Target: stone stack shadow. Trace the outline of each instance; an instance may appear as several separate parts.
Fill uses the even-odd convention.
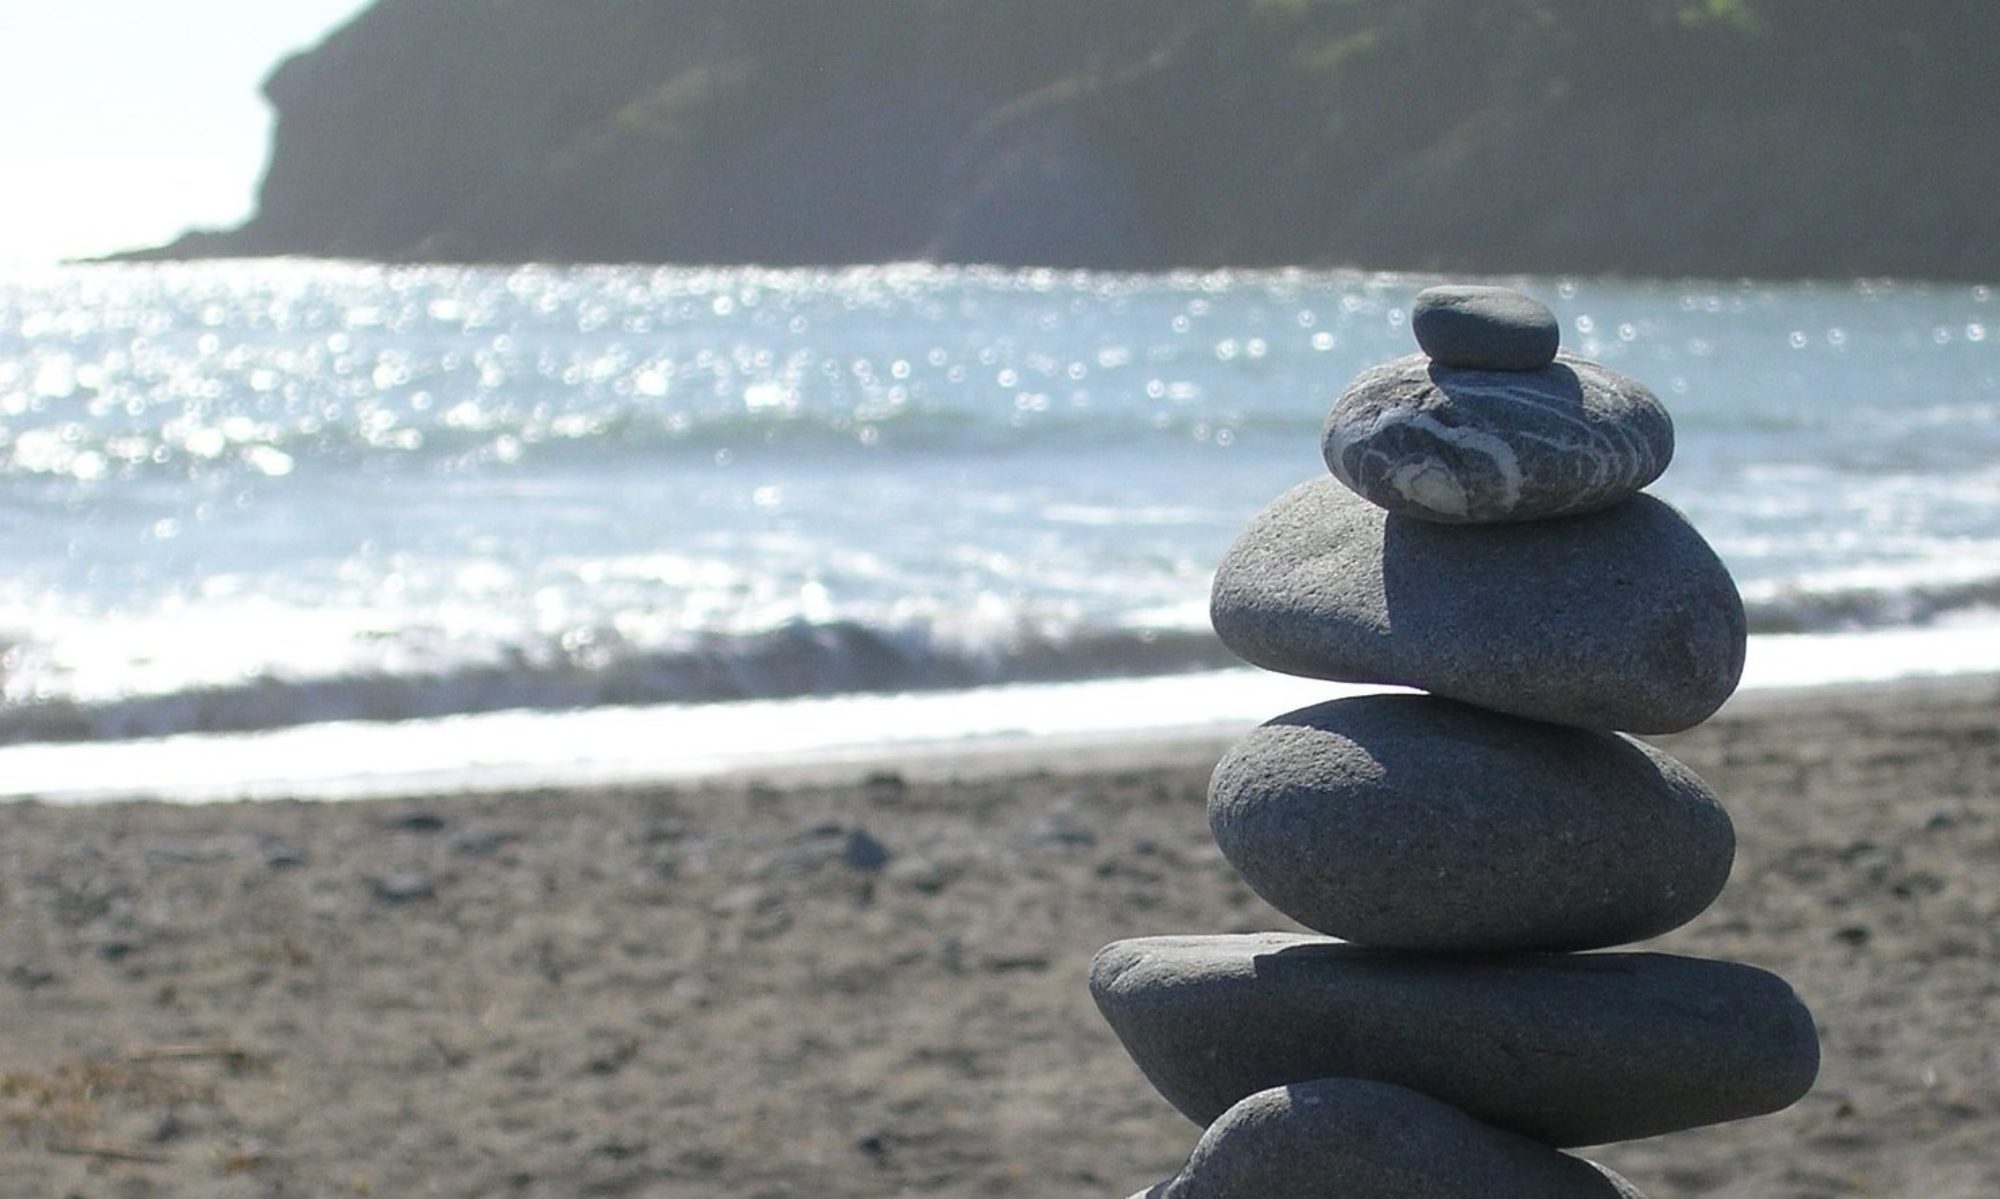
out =
[[[1253,665],[1304,676],[1419,690],[1337,700],[1276,717],[1234,746],[1216,767],[1207,803],[1211,828],[1228,861],[1275,908],[1319,933],[1149,937],[1112,943],[1096,955],[1090,984],[1100,1009],[1143,1073],[1166,1099],[1205,1130],[1180,1174],[1133,1199],[1606,1199],[1640,1194],[1627,1181],[1563,1149],[1638,1138],[1776,1111],[1804,1095],[1818,1071],[1818,1040],[1811,1016],[1786,982],[1751,966],[1657,953],[1596,951],[1665,933],[1704,911],[1725,884],[1736,846],[1729,817],[1702,781],[1672,758],[1624,734],[1678,732],[1712,715],[1740,680],[1747,634],[1740,597],[1718,557],[1674,509],[1643,493],[1672,457],[1672,422],[1639,383],[1559,350],[1555,318],[1532,298],[1500,288],[1442,287],[1418,296],[1411,322],[1422,352],[1365,371],[1332,407],[1322,445],[1333,476],[1302,484],[1256,516],[1217,572],[1211,614],[1224,643]]]

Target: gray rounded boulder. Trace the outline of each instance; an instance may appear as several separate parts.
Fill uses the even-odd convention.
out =
[[[1489,1199],[1518,1196],[1540,1199],[1645,1199],[1629,1182],[1595,1164],[1483,1124],[1454,1109],[1406,1088],[1354,1078],[1329,1078],[1258,1092],[1236,1103],[1207,1129],[1178,1176],[1131,1199]]]
[[[1093,962],[1089,984],[1098,1006],[1134,1061],[1163,1097],[1204,1128],[1235,1104],[1259,1091],[1332,1077],[1366,1078],[1415,1090],[1484,1122],[1553,1146],[1577,1146],[1644,1137],[1777,1111],[1806,1094],[1819,1068],[1818,1038],[1811,1015],[1785,981],[1760,969],[1732,963],[1650,953],[1526,954],[1498,957],[1450,957],[1379,950],[1322,938],[1265,934],[1141,938],[1106,945]]]
[[[1538,369],[1526,371],[1468,369],[1444,365],[1417,353],[1363,371],[1332,406],[1323,429],[1322,452],[1331,472],[1356,493],[1390,511],[1426,520],[1470,524],[1536,520],[1594,511],[1617,503],[1651,483],[1666,469],[1674,450],[1673,424],[1664,407],[1644,385],[1588,360],[1565,355]]]
[[[1490,952],[1585,949],[1629,943],[1666,932],[1704,911],[1727,881],[1736,842],[1729,817],[1702,781],[1667,755],[1617,735],[1523,720],[1427,696],[1391,695],[1335,700],[1278,717],[1243,738],[1222,758],[1212,777],[1207,807],[1211,828],[1227,859],[1258,893],[1284,914],[1317,931],[1366,945],[1434,952]]]
[[[1734,690],[1743,667],[1747,630],[1741,599],[1721,560],[1678,512],[1645,494],[1597,514],[1477,528],[1395,517],[1328,477],[1294,487],[1257,516],[1236,539],[1214,579],[1210,618],[1225,645],[1251,664],[1284,673],[1352,682],[1409,686],[1500,712],[1586,728],[1658,733],[1681,731],[1711,715]]]
[[[1416,297],[1411,310],[1411,331],[1429,358],[1447,366],[1489,370],[1531,371],[1550,364],[1559,349],[1560,331],[1555,317],[1545,305],[1523,293],[1506,287],[1471,285],[1442,285],[1424,290]]]

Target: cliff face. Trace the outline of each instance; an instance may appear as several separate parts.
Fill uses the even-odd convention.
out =
[[[304,254],[385,259],[828,263],[920,258],[1121,268],[1338,263],[1444,271],[2000,278],[2000,156],[1994,153],[2000,1],[1968,0],[1837,6],[1806,0],[960,0],[383,0],[315,50],[283,64],[266,86],[279,120],[258,214],[239,230],[186,238],[162,254]]]

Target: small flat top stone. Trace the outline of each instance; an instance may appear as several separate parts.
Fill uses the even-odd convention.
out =
[[[1734,691],[1743,667],[1748,632],[1741,600],[1723,564],[1684,518],[1663,502],[1643,494],[1597,514],[1490,526],[1455,526],[1391,515],[1324,475],[1293,489],[1259,514],[1237,538],[1214,577],[1211,620],[1226,647],[1255,666],[1308,677],[1410,687],[1517,716],[1589,728],[1648,733],[1678,732],[1706,718]]]
[[[1419,353],[1364,370],[1332,405],[1323,427],[1322,452],[1331,472],[1356,493],[1391,512],[1433,521],[1466,524],[1528,521],[1594,511],[1619,503],[1657,479],[1674,456],[1674,425],[1660,401],[1639,382],[1586,359],[1563,355],[1535,370],[1500,371],[1443,365]]]
[[[1653,953],[1521,954],[1496,957],[1431,956],[1373,949],[1324,938],[1263,934],[1141,938],[1113,943],[1098,952],[1090,973],[1092,997],[1130,1055],[1161,1095],[1202,1128],[1255,1092],[1330,1077],[1366,1078],[1410,1088],[1483,1121],[1553,1146],[1575,1146],[1638,1138],[1777,1111],[1806,1094],[1819,1068],[1818,1036],[1811,1015],[1785,981],[1749,965]]]
[[[1630,1183],[1598,1165],[1479,1122],[1447,1105],[1403,1087],[1356,1078],[1326,1078],[1258,1092],[1238,1102],[1209,1127],[1177,1176],[1133,1199],[1242,1199],[1251,1196],[1291,1199],[1491,1199],[1523,1195],[1543,1199],[1645,1199]]]
[[[1735,836],[1727,813],[1700,779],[1667,755],[1621,736],[1514,718],[1430,696],[1384,695],[1335,700],[1276,717],[1232,746],[1214,770],[1207,811],[1216,840],[1231,864],[1271,905],[1310,928],[1360,944],[1428,952],[1497,952],[1596,948],[1638,941],[1667,931],[1701,913],[1724,886],[1732,864]]]
[[[1419,345],[1431,359],[1448,366],[1485,370],[1534,370],[1553,361],[1560,344],[1559,325],[1550,310],[1532,297],[1509,288],[1493,286],[1449,285],[1427,288],[1416,297],[1411,313],[1411,328]]]

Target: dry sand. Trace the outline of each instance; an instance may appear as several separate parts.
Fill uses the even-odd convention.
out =
[[[932,758],[897,770],[609,791],[318,804],[0,808],[0,1194],[11,1196],[672,1196],[676,1197],[1123,1196],[1174,1169],[1198,1133],[1148,1090],[1092,1009],[1083,978],[1092,951],[1120,935],[1286,927],[1227,870],[1207,836],[1201,797],[1217,744],[1183,741],[1076,753]],[[1737,820],[1741,844],[1735,876],[1716,907],[1658,947],[1761,964],[1792,979],[1822,1022],[1826,1066],[1812,1095],[1779,1116],[1594,1151],[1655,1196],[1992,1198],[2000,1184],[2000,682],[1745,697],[1697,732],[1664,741],[1715,785]]]

